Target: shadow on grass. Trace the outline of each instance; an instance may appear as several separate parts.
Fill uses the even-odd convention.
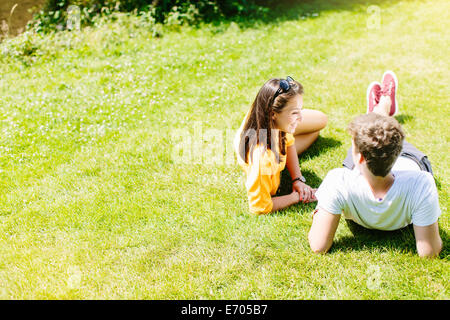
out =
[[[289,172],[287,168],[281,172],[280,182],[280,186],[275,196],[281,196],[289,194],[292,192],[292,186],[291,177]],[[307,184],[314,188],[318,188],[322,181],[315,173],[309,170],[302,170],[302,175],[306,178]],[[292,206],[292,208],[297,209],[303,212],[311,212],[316,208],[317,202],[311,203],[299,203]],[[278,214],[282,214],[284,210],[280,210]]]
[[[434,178],[436,185],[437,188],[440,192],[442,189],[442,185],[440,181],[440,178],[435,175],[434,174]]]
[[[304,152],[299,156],[299,160],[301,163],[302,159],[304,159],[309,160],[319,156],[321,154],[331,149],[337,148],[342,145],[342,142],[337,140],[333,138],[319,136],[317,140]]]
[[[310,159],[314,158],[327,151],[331,149],[339,147],[342,143],[339,141],[332,138],[324,137],[319,136],[319,137],[316,141],[309,149],[299,156],[299,160],[301,163],[302,159]],[[281,196],[289,194],[292,192],[292,179],[289,172],[287,167],[280,173],[280,185],[275,196]],[[307,169],[302,169],[302,174],[305,178],[307,182],[306,183],[313,188],[318,188],[323,180],[312,171]],[[301,203],[302,210],[307,210],[311,211],[315,209],[317,203],[316,202],[312,203],[306,204]]]
[[[411,225],[401,229],[393,231],[384,231],[367,229],[350,220],[346,220],[347,225],[353,235],[340,238],[334,242],[330,252],[338,250],[341,251],[357,251],[377,249],[396,250],[417,254],[416,245],[413,226]],[[443,243],[443,249],[438,257],[448,259],[450,251],[449,247],[450,241],[449,235],[445,230],[440,228],[439,230]]]
[[[269,8],[266,10],[262,10],[260,14],[256,14],[225,19],[219,19],[211,21],[212,25],[221,26],[223,22],[227,23],[234,22],[238,24],[240,28],[244,29],[248,28],[252,28],[258,25],[280,24],[286,21],[297,20],[314,19],[319,17],[321,13],[325,12],[342,11],[353,11],[357,10],[366,12],[369,17],[370,13],[367,9],[372,6],[381,6],[385,4],[393,4],[400,1],[376,0],[334,0],[330,1],[316,0],[304,0],[299,3],[294,1],[280,4],[275,8]],[[216,32],[222,32],[221,28],[217,28]]]
[[[415,116],[413,116],[406,114],[402,114],[395,116],[395,119],[401,124],[405,124],[405,123],[410,121],[415,118],[413,117]]]
[[[275,196],[281,196],[289,194],[292,192],[292,180],[289,172],[287,168],[285,168],[281,173],[280,181],[280,185]],[[318,188],[320,185],[322,181],[323,180],[319,177],[313,172],[312,171],[303,169],[302,174],[305,178],[307,182],[306,183],[313,188]]]

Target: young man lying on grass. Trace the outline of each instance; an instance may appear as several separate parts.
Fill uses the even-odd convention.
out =
[[[399,123],[392,117],[396,112],[398,107],[395,97],[398,86],[397,78],[393,72],[385,72],[382,84],[373,82],[367,90],[368,113],[353,120],[348,127],[352,138],[351,154],[344,162],[345,168],[339,168],[330,171],[315,194],[318,201],[308,238],[311,249],[317,253],[325,253],[330,249],[342,212],[344,217],[366,228],[390,231],[400,229],[412,223],[416,240],[416,247],[420,257],[436,257],[442,249],[442,241],[439,234],[438,219],[441,213],[436,186],[432,175],[431,166],[425,156],[410,144],[404,142],[404,134]]]

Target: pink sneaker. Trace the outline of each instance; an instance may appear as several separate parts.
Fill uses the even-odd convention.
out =
[[[390,96],[391,100],[391,108],[389,114],[389,116],[393,116],[397,114],[398,110],[398,102],[396,99],[396,93],[398,89],[398,81],[396,76],[394,72],[390,71],[387,71],[383,74],[382,81],[381,95],[385,95]]]
[[[367,113],[368,113],[372,112],[375,106],[379,103],[381,95],[381,87],[380,83],[375,81],[370,84],[367,89],[367,95],[366,93],[367,99]]]

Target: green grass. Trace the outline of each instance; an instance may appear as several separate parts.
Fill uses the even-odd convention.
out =
[[[165,33],[162,38],[151,38],[151,32],[134,18],[123,16],[118,21],[71,33],[17,39],[0,44],[0,115],[0,298],[13,299],[449,299],[449,187],[448,72],[450,13],[449,1],[340,2],[309,2],[276,21],[259,21],[208,25]],[[445,247],[438,260],[418,258],[411,228],[390,233],[361,231],[353,233],[342,220],[332,250],[326,255],[311,254],[307,241],[313,205],[297,205],[269,216],[256,217],[248,213],[243,173],[234,161],[230,141],[261,85],[269,78],[291,75],[305,86],[304,107],[325,111],[330,121],[314,146],[300,157],[302,171],[316,188],[331,168],[340,167],[350,143],[345,127],[353,117],[365,111],[365,90],[371,81],[378,80],[386,69],[393,69],[399,77],[400,119],[410,141],[428,154],[435,173],[442,211],[440,229]],[[185,142],[184,153],[194,144],[211,155],[202,160],[174,158],[176,142]],[[367,6],[379,3],[382,18],[378,29],[367,29]],[[284,171],[281,192],[290,189]],[[23,57],[19,53],[31,48],[32,57]],[[206,134],[215,128],[218,135],[211,137]]]

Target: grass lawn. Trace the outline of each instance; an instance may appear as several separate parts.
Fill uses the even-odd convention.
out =
[[[0,299],[449,299],[449,141],[448,116],[450,3],[446,1],[341,1],[310,1],[274,21],[254,21],[250,23],[227,23],[171,31],[156,39],[136,18],[123,16],[117,20],[76,32],[11,40],[0,44]],[[353,233],[342,218],[331,252],[323,256],[311,253],[306,239],[314,205],[296,205],[272,215],[258,217],[249,214],[242,170],[235,163],[231,140],[261,85],[269,78],[291,76],[305,86],[304,106],[326,112],[330,121],[313,147],[300,157],[301,168],[309,182],[316,188],[331,168],[340,167],[350,143],[346,128],[351,119],[366,110],[365,95],[368,83],[380,79],[385,70],[393,69],[399,77],[400,120],[411,143],[429,155],[438,187],[441,208],[440,229],[445,248],[437,260],[418,258],[412,228],[389,233],[362,231]],[[37,49],[35,62],[14,57],[13,40]],[[368,5],[378,5],[380,21]],[[283,179],[281,192],[289,189],[288,179]]]

